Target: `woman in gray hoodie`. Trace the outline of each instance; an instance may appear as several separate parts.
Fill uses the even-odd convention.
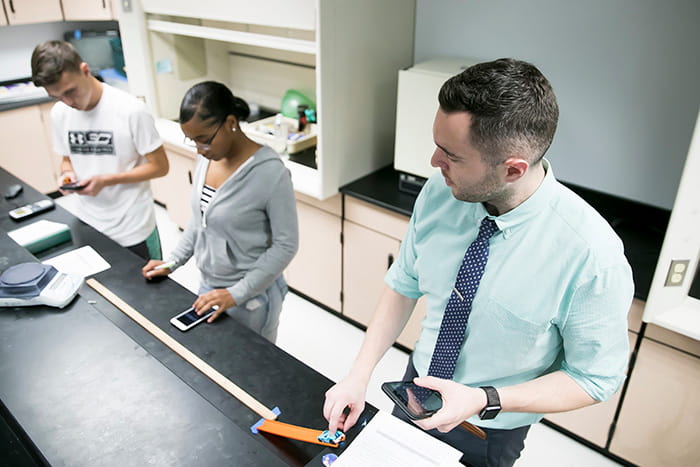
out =
[[[199,315],[213,307],[219,307],[207,321],[212,323],[223,311],[273,342],[276,338],[282,303],[288,288],[282,273],[296,253],[298,246],[298,230],[295,198],[290,174],[277,153],[267,146],[262,146],[249,139],[240,129],[239,122],[249,117],[249,108],[245,101],[233,95],[224,84],[213,82],[202,82],[192,87],[183,98],[180,109],[180,125],[188,141],[199,152],[191,196],[192,216],[178,245],[166,262],[152,260],[141,270],[146,278],[170,274],[194,255],[201,277],[199,296],[193,305]],[[153,269],[164,263],[166,268]]]

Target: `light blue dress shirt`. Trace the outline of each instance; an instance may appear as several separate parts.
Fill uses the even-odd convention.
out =
[[[634,290],[631,269],[624,255],[622,242],[604,219],[577,195],[557,181],[548,162],[544,160],[546,175],[538,190],[518,207],[500,216],[490,216],[481,203],[469,203],[456,200],[439,172],[430,178],[419,195],[398,257],[386,275],[385,281],[394,291],[411,298],[427,297],[427,312],[413,355],[413,362],[419,375],[426,376],[448,298],[464,254],[477,235],[481,220],[487,216],[495,220],[500,230],[491,239],[488,263],[473,301],[464,342],[453,378],[457,382],[475,387],[487,385],[499,387],[522,383],[557,370],[563,370],[594,399],[603,401],[615,393],[623,382],[628,358],[627,316]],[[523,413],[502,413],[492,420],[481,420],[475,416],[469,421],[485,427],[510,429],[539,421],[543,414]]]

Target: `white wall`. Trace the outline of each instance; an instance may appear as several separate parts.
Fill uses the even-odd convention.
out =
[[[109,21],[107,22],[62,22],[42,23],[0,27],[0,81],[26,78],[31,76],[31,54],[36,45],[48,40],[63,39],[64,32],[78,29],[102,31],[109,29],[118,29],[118,23]]]
[[[672,207],[700,102],[700,3],[696,0],[588,0],[581,2],[570,0],[488,0],[417,0],[415,62],[441,55],[471,57],[482,60],[511,57],[527,60],[539,67],[551,82],[558,97],[561,117],[558,130],[548,156],[558,177],[562,180],[668,209]]]

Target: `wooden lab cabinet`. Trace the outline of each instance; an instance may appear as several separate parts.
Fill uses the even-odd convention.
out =
[[[337,312],[341,312],[341,220],[342,208],[340,194],[323,201],[308,196],[297,192],[297,211],[299,227],[299,248],[298,253],[285,271],[285,276],[289,286]]]
[[[369,323],[384,288],[384,275],[399,253],[400,244],[408,224],[408,217],[369,204],[346,195],[345,200],[345,218],[343,224],[343,314],[365,326]],[[420,299],[409,321],[401,334],[397,339],[398,343],[410,349],[414,347],[420,333],[421,323],[426,311],[424,299]]]
[[[111,20],[117,19],[117,5],[119,0],[61,0],[65,21]]]
[[[154,199],[165,206],[169,216],[181,229],[185,228],[191,216],[191,206],[190,201],[196,158],[196,152],[165,142],[164,147],[169,161],[169,171],[166,176],[150,180]]]
[[[56,161],[52,161],[52,154],[47,130],[49,123],[45,123],[42,117],[42,112],[39,106],[35,105],[0,112],[0,140],[3,146],[0,152],[0,165],[11,173],[43,193],[55,192],[57,188],[57,180]]]
[[[643,466],[661,466],[688,467],[700,465],[700,445],[698,441],[698,421],[700,417],[700,399],[697,392],[700,387],[700,342],[650,324],[646,330],[629,383],[610,448],[611,452],[633,463]]]
[[[63,17],[60,0],[3,0],[4,9],[7,15],[8,24],[13,25],[59,21],[63,21]]]

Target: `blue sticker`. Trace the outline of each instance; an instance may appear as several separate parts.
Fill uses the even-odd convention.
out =
[[[168,59],[161,59],[163,60],[158,60],[156,63],[156,73],[159,74],[170,74],[174,72],[173,66],[171,61]]]

